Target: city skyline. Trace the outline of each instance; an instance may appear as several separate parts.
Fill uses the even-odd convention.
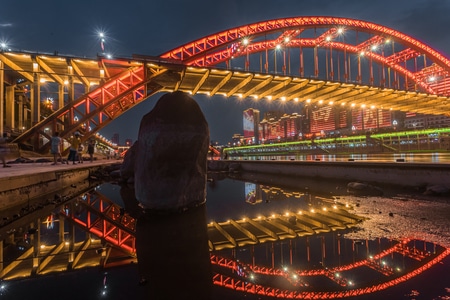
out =
[[[125,15],[121,11],[125,8],[119,1],[101,1],[90,3],[87,7],[82,4],[70,7],[71,14],[66,14],[69,8],[63,4],[56,5],[46,0],[37,5],[28,0],[19,3],[4,4],[0,17],[0,41],[7,43],[13,49],[51,53],[57,53],[79,56],[94,57],[102,51],[111,53],[116,56],[129,57],[133,54],[158,55],[193,40],[230,28],[260,21],[293,16],[332,16],[353,18],[372,22],[389,27],[409,35],[427,44],[448,57],[450,52],[450,33],[440,29],[450,24],[447,16],[450,11],[450,3],[435,0],[429,1],[379,1],[375,3],[360,1],[318,1],[312,2],[284,1],[280,4],[269,1],[230,1],[213,5],[200,0],[187,5],[181,1],[166,3],[147,3],[140,1],[130,4],[134,13]],[[279,104],[263,102],[255,103],[250,100],[227,99],[221,96],[211,98],[201,95],[194,95],[205,115],[210,127],[211,140],[225,143],[230,140],[233,134],[242,132],[242,111],[250,107],[264,111],[280,108]],[[136,140],[142,116],[151,110],[162,94],[157,94],[148,100],[127,112],[109,125],[101,130],[102,135],[110,136],[117,132],[122,136]],[[103,42],[97,34],[101,31],[105,33]],[[296,108],[286,104],[286,113]],[[173,10],[174,5],[184,9]]]

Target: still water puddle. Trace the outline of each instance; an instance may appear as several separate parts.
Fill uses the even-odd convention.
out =
[[[426,196],[418,191],[381,187],[382,195],[355,195],[346,190],[346,181],[318,182],[310,179],[248,174],[222,180],[212,180],[208,196],[208,216],[225,221],[229,218],[235,219],[267,217],[304,211],[318,213],[332,213],[334,204],[338,204],[349,212],[363,218],[362,222],[343,230],[334,230],[294,239],[287,239],[261,245],[249,246],[219,252],[216,265],[219,269],[231,264],[237,271],[238,278],[256,290],[269,286],[286,297],[298,298],[325,299],[334,297],[343,298],[358,296],[364,299],[378,299],[384,297],[390,299],[410,298],[435,299],[449,297],[450,280],[447,276],[441,277],[443,270],[449,270],[448,258],[450,242],[450,205],[447,197]]]
[[[214,299],[268,299],[272,297],[282,298],[315,299],[340,298],[381,299],[447,299],[450,295],[449,288],[450,206],[447,198],[426,196],[417,191],[410,191],[382,188],[382,195],[354,195],[347,191],[345,182],[339,181],[320,182],[313,179],[249,174],[242,174],[230,177],[214,173],[208,180],[207,203],[206,213],[210,238],[210,250],[214,287]],[[95,275],[83,274],[84,278],[91,276],[97,279],[83,283],[84,291],[76,291],[86,296],[87,290],[97,294],[101,281],[115,282],[111,288],[117,291],[126,288],[131,296],[140,297],[135,266],[126,270],[113,268]],[[79,204],[87,201],[89,192],[75,198],[73,206],[66,204],[51,214],[51,218],[46,214],[35,218],[42,222],[40,239],[56,245],[61,234],[57,216],[62,209],[69,216],[74,208],[78,217],[85,217],[88,213]],[[132,216],[120,209],[125,206],[120,186],[108,183],[96,187],[94,191],[112,203],[108,210],[117,212],[111,217],[132,224]],[[24,227],[12,233],[22,249],[16,248],[14,253],[4,253],[21,259],[32,241],[29,231]],[[18,288],[25,282],[20,278],[3,281],[10,284],[9,290],[1,292],[9,299],[21,299],[26,294]],[[39,295],[38,281],[50,285],[49,276],[32,276],[27,279],[28,293]],[[77,272],[61,271],[70,279]],[[86,232],[82,230],[77,235],[81,239],[85,238]],[[123,279],[123,274],[132,274]],[[110,295],[108,299],[118,299]]]

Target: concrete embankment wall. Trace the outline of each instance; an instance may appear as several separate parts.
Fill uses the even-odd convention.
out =
[[[450,187],[450,164],[411,163],[399,162],[387,163],[381,162],[366,162],[360,161],[338,162],[312,161],[234,161],[220,161],[221,166],[233,170],[240,170],[247,172],[269,173],[275,176],[279,174],[290,176],[302,176],[325,179],[340,179],[350,181],[362,181],[370,183],[378,183],[405,186],[417,186],[440,185]]]
[[[97,166],[95,167],[88,167],[76,169],[59,170],[29,174],[11,177],[0,178],[0,210],[4,210],[31,202],[43,197],[52,197],[54,193],[57,193],[63,189],[70,186],[84,181],[88,179],[90,174],[101,167]]]

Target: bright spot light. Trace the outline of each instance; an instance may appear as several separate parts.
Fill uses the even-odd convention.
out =
[[[365,104],[361,104],[361,107],[364,108],[367,106]]]
[[[359,52],[361,53],[358,55],[363,56],[365,55],[365,52],[363,51],[361,52]]]
[[[283,267],[283,269],[286,273],[288,270],[288,268],[286,267],[287,266]]]
[[[243,44],[246,45],[248,45],[249,41],[248,38],[244,38],[243,40]]]
[[[323,211],[327,211],[327,208],[325,207],[322,208]]]
[[[342,34],[344,31],[344,29],[342,28],[338,28],[338,32],[337,30],[338,34]]]
[[[286,97],[282,96],[284,97],[281,97],[281,101],[285,102],[286,101]]]
[[[311,99],[307,99],[306,102],[309,103],[311,102]]]
[[[331,39],[330,35],[329,37],[328,35],[326,38],[326,41],[330,41]]]
[[[323,102],[323,100],[319,100],[319,104],[322,104]]]
[[[297,102],[300,100],[298,98],[294,98],[294,101]]]
[[[289,37],[285,37],[284,42],[287,43],[289,42],[290,38]]]
[[[333,105],[335,103],[333,101],[329,101],[329,105]]]
[[[277,44],[279,45],[276,45],[276,49],[278,50],[281,49],[281,45]]]
[[[310,212],[313,213],[316,211],[313,209],[311,209]]]
[[[377,45],[372,45],[371,49],[372,51],[376,51],[377,49]]]

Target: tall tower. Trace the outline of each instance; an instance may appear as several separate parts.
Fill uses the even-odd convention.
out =
[[[111,142],[117,145],[119,145],[119,135],[118,133],[114,133],[112,137]]]
[[[244,139],[248,139],[251,138],[253,139],[255,144],[259,144],[259,122],[260,114],[259,110],[251,108],[249,108],[243,112],[243,123]]]

